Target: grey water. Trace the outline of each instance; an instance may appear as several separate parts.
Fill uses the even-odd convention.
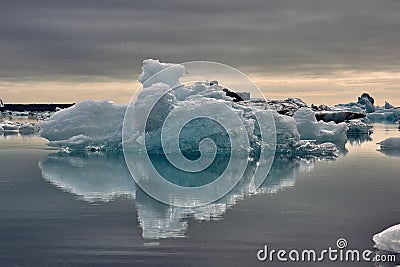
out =
[[[257,193],[249,194],[247,183],[240,183],[227,195],[214,203],[192,209],[169,206],[152,199],[138,187],[130,175],[122,155],[97,153],[81,154],[64,154],[48,147],[45,140],[35,136],[22,136],[18,134],[6,134],[0,137],[0,266],[283,266],[289,263],[269,262],[259,262],[255,254],[266,245],[273,249],[312,249],[319,250],[335,246],[337,238],[345,238],[352,249],[373,249],[372,235],[400,222],[400,210],[398,197],[400,192],[400,153],[394,151],[384,153],[378,150],[377,142],[393,136],[400,136],[396,125],[375,124],[373,136],[350,138],[340,157],[331,161],[314,159],[300,160],[276,159],[266,180]],[[396,266],[396,262],[384,264],[327,262],[292,264],[298,266]]]

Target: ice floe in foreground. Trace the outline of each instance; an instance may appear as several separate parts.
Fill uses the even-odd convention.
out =
[[[373,240],[377,249],[382,250],[395,253],[400,253],[400,224],[391,227],[373,236]]]

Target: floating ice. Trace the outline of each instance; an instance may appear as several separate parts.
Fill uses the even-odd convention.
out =
[[[380,146],[381,150],[385,150],[400,149],[400,137],[391,137],[383,141],[378,143]]]
[[[37,130],[36,126],[33,125],[29,123],[22,123],[19,127],[19,133],[23,135],[34,134]]]
[[[352,120],[347,122],[348,129],[347,133],[348,137],[350,135],[361,135],[368,134],[368,135],[372,133],[372,130],[373,126],[364,122],[360,120]]]
[[[211,137],[223,153],[230,147],[229,140],[226,136],[226,131],[230,131],[235,136],[244,136],[239,133],[245,131],[250,144],[235,146],[238,151],[255,151],[263,146],[272,146],[260,142],[260,130],[256,123],[256,114],[261,115],[268,113],[269,103],[278,111],[271,111],[275,121],[277,140],[277,153],[295,156],[298,152],[302,154],[307,151],[299,139],[306,139],[315,140],[319,143],[329,142],[336,143],[343,142],[346,137],[346,125],[333,123],[317,122],[314,112],[307,108],[307,104],[296,98],[290,98],[284,101],[268,101],[251,99],[247,101],[237,102],[225,92],[223,87],[216,82],[198,82],[193,84],[181,85],[173,90],[171,88],[179,83],[179,78],[183,76],[186,72],[184,65],[161,63],[157,60],[144,60],[143,65],[143,71],[139,78],[144,87],[133,104],[137,115],[132,121],[125,121],[134,128],[127,141],[134,148],[146,143],[146,149],[151,153],[158,153],[172,150],[174,144],[166,142],[165,147],[161,147],[160,136],[161,130],[166,140],[172,133],[169,129],[174,129],[174,125],[180,123],[180,119],[193,111],[202,109],[216,117],[220,116],[222,120],[229,121],[219,108],[212,108],[218,104],[239,118],[244,128],[233,126],[229,129],[218,127],[207,122],[193,121],[181,132],[180,149],[184,152],[194,152],[198,150],[200,141],[207,137]],[[118,150],[122,148],[122,125],[127,105],[117,105],[108,101],[85,100],[69,108],[61,110],[53,114],[50,118],[39,124],[40,130],[39,134],[50,141],[50,146],[79,150],[96,147],[97,148]],[[154,98],[158,96],[162,96],[152,110],[149,117],[144,116],[145,111],[154,104]],[[164,127],[164,123],[168,116],[172,123],[169,128]],[[321,150],[324,146],[312,148],[311,153]],[[161,75],[153,75],[163,70]],[[296,112],[294,118],[285,115],[292,115]]]
[[[337,124],[333,122],[327,123],[323,121],[317,121],[314,113],[311,109],[307,108],[301,108],[294,114],[294,118],[296,122],[302,140],[315,140],[320,143],[327,142],[337,143],[340,144],[344,143],[347,139],[346,133],[348,129],[346,123],[341,123]]]
[[[48,120],[44,121],[39,124],[40,130],[39,134],[50,141],[50,146],[67,146],[73,149],[74,148],[80,149],[86,146],[92,146],[101,145],[106,148],[117,149],[121,147],[122,133],[122,123],[126,108],[126,105],[118,105],[108,101],[85,100],[69,108],[61,110],[53,114]]]
[[[379,110],[375,112],[367,114],[367,118],[372,122],[384,122],[395,123],[399,121],[400,119],[400,109],[398,108],[391,108],[393,109],[389,109]]]
[[[18,131],[19,126],[10,121],[4,120],[6,121],[4,121],[0,123],[0,127],[2,127],[4,132],[17,131]]]
[[[385,230],[384,231],[373,236],[373,240],[375,243],[375,245],[378,249],[390,252],[396,253],[400,253],[400,224],[391,227]]]

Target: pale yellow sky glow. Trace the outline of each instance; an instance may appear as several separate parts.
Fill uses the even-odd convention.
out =
[[[298,74],[288,75],[271,75],[258,73],[254,73],[249,75],[254,81],[263,91],[265,97],[272,99],[282,99],[290,97],[298,97],[303,99],[309,104],[329,104],[346,103],[352,101],[356,101],[358,96],[364,92],[368,92],[375,98],[378,105],[383,105],[385,100],[387,100],[396,106],[400,106],[400,73],[343,71],[323,76]],[[0,81],[0,97],[6,103],[63,103],[76,102],[86,99],[107,99],[119,103],[127,103],[140,86],[140,84],[132,79],[132,81],[116,80],[107,80],[88,82],[29,81]]]

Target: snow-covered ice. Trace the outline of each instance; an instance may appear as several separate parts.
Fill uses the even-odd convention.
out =
[[[368,135],[372,133],[372,130],[373,126],[360,120],[351,120],[347,122],[348,129],[347,133],[348,137],[350,135],[359,135],[368,134]]]
[[[342,144],[346,142],[347,138],[346,133],[348,129],[346,123],[341,123],[337,124],[333,122],[329,122],[327,123],[323,121],[317,121],[315,114],[311,109],[307,108],[301,108],[294,114],[294,118],[296,122],[302,140],[315,140],[320,143],[327,142],[337,143]]]
[[[373,240],[375,243],[376,248],[386,251],[396,253],[400,253],[400,224],[398,224],[387,229],[373,236]]]
[[[108,101],[85,100],[69,108],[61,110],[53,114],[49,119],[39,123],[40,130],[39,134],[50,141],[50,146],[67,146],[71,148],[77,148],[81,149],[87,146],[95,146],[99,145],[112,149],[121,147],[122,133],[122,124],[126,108],[126,105],[118,105]]]
[[[198,121],[192,122],[188,131],[182,131],[182,138],[181,147],[183,151],[194,151],[199,148],[199,141],[208,136],[213,137],[222,151],[230,145],[225,137],[227,130],[235,136],[241,136],[240,132],[246,131],[248,141],[250,145],[236,146],[239,151],[255,151],[261,147],[271,144],[260,144],[260,133],[256,123],[255,113],[263,115],[271,112],[276,125],[277,147],[277,153],[289,154],[293,155],[307,151],[311,153],[325,149],[333,152],[331,145],[317,146],[326,142],[342,146],[346,141],[346,134],[348,127],[345,123],[340,123],[317,121],[314,111],[308,107],[306,103],[296,97],[281,101],[275,100],[266,101],[253,99],[236,103],[217,82],[200,82],[182,85],[171,90],[172,86],[179,84],[179,80],[186,72],[185,67],[180,64],[161,63],[157,60],[145,60],[138,80],[143,83],[143,88],[133,105],[137,116],[133,120],[128,122],[134,128],[128,142],[133,146],[146,143],[146,147],[150,152],[159,153],[164,150],[169,151],[169,146],[161,147],[159,140],[161,133],[168,138],[172,133],[175,124],[180,124],[179,118],[186,115],[195,110],[203,110],[222,120],[226,113],[232,114],[240,119],[243,127],[234,126],[225,128],[217,127]],[[41,136],[49,140],[51,146],[66,147],[73,149],[83,149],[90,147],[118,150],[122,148],[122,126],[127,105],[118,105],[108,101],[85,100],[72,107],[58,111],[49,118],[39,124]],[[344,107],[338,107],[334,108],[326,107],[332,120],[337,120],[340,116],[340,121],[355,117],[355,113]],[[350,132],[365,132],[370,127],[360,122],[349,122]],[[154,102],[154,97],[162,96],[148,118],[144,114]],[[218,105],[223,104],[227,112],[223,112],[219,109],[212,109]],[[168,117],[172,123],[169,128],[164,127],[164,122]],[[362,110],[363,104],[354,104]],[[273,106],[272,111],[268,111],[269,105]],[[306,145],[301,140],[311,141]],[[163,75],[154,75],[160,71]]]

